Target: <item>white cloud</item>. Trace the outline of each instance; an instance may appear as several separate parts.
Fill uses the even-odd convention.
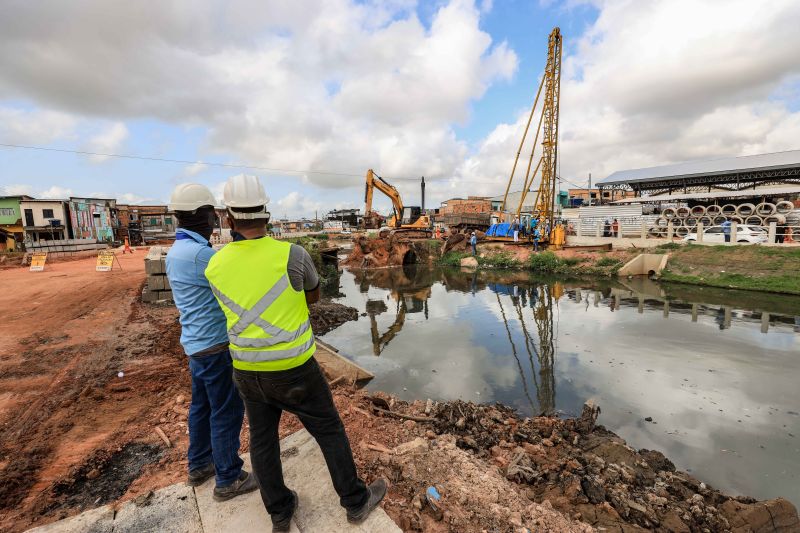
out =
[[[144,10],[134,3],[112,6],[99,0],[69,6],[70,26],[62,23],[68,7],[54,0],[36,4],[16,3],[0,21],[0,98],[26,98],[75,113],[114,120],[142,118],[209,128],[208,151],[228,154],[255,165],[275,168],[362,171],[371,166],[391,175],[449,176],[467,153],[467,146],[457,139],[451,124],[468,121],[470,103],[482,97],[492,82],[510,79],[517,67],[517,56],[505,43],[493,43],[490,35],[480,29],[480,11],[472,0],[451,0],[437,9],[428,28],[417,18],[414,1],[358,2],[351,0],[305,0],[268,6],[257,0],[238,0],[227,3],[172,0],[170,9]],[[95,140],[93,151],[110,151],[125,139],[124,125],[118,125]],[[361,184],[358,177],[310,174],[307,180],[324,188]]]
[[[35,197],[45,199],[66,199],[73,195],[73,190],[69,188],[65,188],[57,185],[54,185],[40,192]]]
[[[320,217],[323,215],[323,203],[309,199],[297,191],[293,191],[283,198],[268,207],[275,219],[287,217],[292,218],[305,216],[312,219],[317,213]]]
[[[25,184],[12,184],[3,186],[4,194],[13,196],[18,195],[25,195],[34,196],[34,190],[32,186]]]
[[[120,122],[116,122],[111,124],[105,129],[89,139],[88,146],[88,151],[100,154],[118,152],[124,142],[128,136],[128,130],[124,123]],[[88,156],[93,163],[100,163],[110,159],[108,156],[100,155]]]
[[[559,153],[562,177],[583,185],[591,171],[595,182],[616,170],[687,160],[795,149],[800,148],[800,113],[791,110],[796,103],[800,58],[794,51],[800,47],[800,35],[795,26],[800,17],[800,3],[790,0],[756,3],[741,0],[728,2],[723,6],[714,1],[671,1],[637,2],[608,0],[598,3],[599,17],[581,37],[565,36],[565,50],[576,50],[564,58],[561,89]],[[522,112],[513,124],[499,124],[459,172],[466,176],[508,176],[527,115]]]
[[[12,144],[25,144],[46,145],[56,140],[73,138],[78,120],[73,116],[60,112],[48,110],[25,110],[9,107],[0,107],[0,142]]]
[[[209,167],[201,161],[198,161],[190,165],[187,165],[184,169],[184,175],[188,177],[194,176],[206,170]]]

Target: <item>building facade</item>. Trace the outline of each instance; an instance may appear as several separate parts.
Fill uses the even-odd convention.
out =
[[[471,214],[490,213],[492,209],[492,203],[489,197],[468,196],[466,199],[460,198],[454,198],[444,201],[438,211],[439,216],[458,214]]]
[[[67,200],[29,199],[20,201],[20,209],[23,218],[24,242],[33,244],[43,241],[61,240],[73,238]]]
[[[115,239],[115,233],[119,227],[117,216],[116,200],[112,199],[85,198],[71,197],[68,202],[71,222],[74,238],[92,238],[101,241],[110,242]]]
[[[16,251],[22,248],[24,240],[24,229],[20,204],[21,200],[29,200],[33,197],[23,195],[17,196],[8,196],[0,197],[0,251]]]

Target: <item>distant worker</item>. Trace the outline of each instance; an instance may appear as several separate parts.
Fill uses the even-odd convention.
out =
[[[603,230],[603,236],[606,237],[610,237],[611,235],[611,223],[609,219],[606,219],[604,223]]]
[[[244,414],[244,406],[232,381],[232,360],[229,352],[226,319],[212,292],[204,272],[215,252],[209,242],[216,220],[214,196],[208,188],[200,184],[189,183],[176,186],[171,196],[169,209],[175,213],[178,224],[175,242],[166,257],[166,269],[174,300],[180,314],[181,332],[180,341],[187,356],[191,378],[191,401],[188,415],[189,435],[188,460],[188,485],[197,487],[216,474],[215,500],[222,501],[256,490],[258,486],[255,477],[242,470],[243,460],[239,457],[240,435]]]
[[[722,230],[724,235],[724,242],[729,243],[731,239],[731,228],[732,224],[730,220],[726,219],[721,225]]]
[[[611,226],[612,232],[612,236],[615,237],[619,237],[620,225],[617,219],[618,218],[614,218]]]
[[[515,243],[519,241],[519,225],[518,220],[519,219],[515,218],[512,224],[511,229],[513,233],[513,239]]]
[[[470,239],[470,243],[472,251],[472,255],[475,256],[477,255],[476,244],[477,246],[477,237],[475,231],[472,231]]]
[[[538,220],[535,216],[531,218],[530,223],[530,232],[532,236],[534,233],[535,227],[536,229],[538,222]]]
[[[788,227],[785,221],[776,226],[776,243],[784,244],[786,236],[788,232]]]
[[[278,428],[282,412],[287,411],[297,416],[321,448],[335,489],[351,523],[362,522],[385,496],[387,485],[379,478],[368,487],[358,476],[349,442],[326,380],[313,356],[316,348],[307,305],[319,300],[319,279],[310,255],[302,247],[266,236],[266,225],[270,217],[267,207],[269,200],[258,177],[238,174],[227,181],[223,192],[228,221],[234,240],[214,256],[205,273],[226,316],[234,371],[234,380],[244,401],[250,424],[250,445],[253,468],[259,482],[263,502],[272,519],[273,531],[288,531],[298,503],[297,494],[285,485],[282,471]]]
[[[541,237],[541,232],[539,227],[536,227],[533,232],[534,251],[538,253],[538,247]]]

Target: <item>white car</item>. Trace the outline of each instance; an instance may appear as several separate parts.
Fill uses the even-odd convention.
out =
[[[737,226],[736,242],[754,244],[766,243],[768,239],[768,235],[765,229],[755,226],[746,225],[742,224]],[[721,226],[713,226],[703,231],[703,243],[725,243],[724,233]],[[695,242],[698,240],[696,232],[685,235],[683,242]]]

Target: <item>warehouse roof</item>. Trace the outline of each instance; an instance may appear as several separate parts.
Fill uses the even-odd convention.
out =
[[[709,160],[692,161],[654,167],[617,171],[600,181],[597,185],[605,185],[621,183],[629,183],[708,176],[716,176],[750,171],[775,169],[796,168],[800,169],[800,150],[789,151]]]
[[[759,197],[766,196],[770,197],[787,195],[800,194],[800,186],[785,186],[783,187],[776,187],[749,189],[730,191],[717,191],[690,193],[664,194],[623,199],[612,202],[614,204],[640,203],[655,202],[662,202],[686,200]]]

